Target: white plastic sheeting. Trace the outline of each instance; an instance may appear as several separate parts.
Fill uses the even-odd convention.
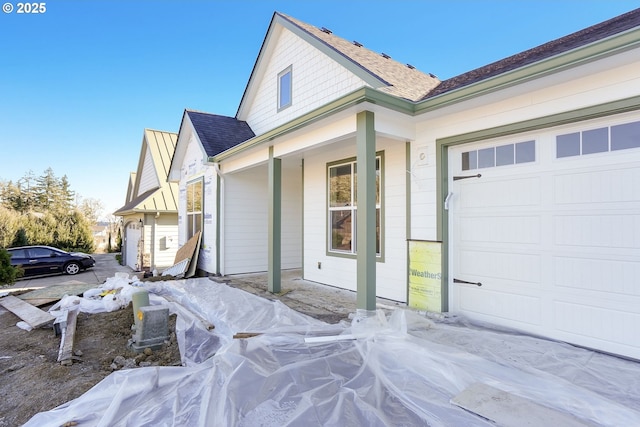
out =
[[[25,426],[59,426],[70,421],[89,426],[341,426],[348,425],[385,426],[389,425],[480,426],[493,424],[450,403],[450,399],[472,384],[481,382],[599,425],[640,425],[640,371],[637,363],[520,335],[469,327],[452,321],[433,323],[411,311],[397,310],[388,318],[381,313],[357,313],[351,325],[328,325],[300,314],[277,302],[272,302],[206,279],[146,284],[148,290],[166,297],[181,321],[177,325],[185,367],[153,367],[115,372],[80,397],[51,411],[37,414]],[[351,339],[307,343],[305,337],[331,336],[337,334],[352,335]],[[265,332],[250,339],[231,339],[235,332]],[[205,327],[209,322],[216,326],[212,331]],[[600,357],[608,363],[591,363]]]

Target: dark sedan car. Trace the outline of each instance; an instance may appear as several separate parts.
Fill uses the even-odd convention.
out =
[[[11,256],[11,265],[21,267],[24,271],[24,276],[31,276],[60,273],[74,275],[85,269],[95,266],[95,261],[93,257],[87,254],[74,252],[72,253],[48,246],[22,246],[24,247],[6,248]]]

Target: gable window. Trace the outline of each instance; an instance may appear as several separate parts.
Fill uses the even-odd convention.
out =
[[[355,159],[350,159],[328,165],[328,216],[329,225],[328,248],[329,253],[355,255],[357,251],[356,243],[357,217],[357,165]],[[381,256],[381,176],[382,154],[376,156],[376,255]]]
[[[292,105],[292,66],[290,66],[278,74],[278,111],[282,110]]]
[[[187,231],[187,237],[190,238],[194,236],[198,231],[202,231],[203,207],[203,180],[200,179],[187,184],[187,207],[186,211]]]

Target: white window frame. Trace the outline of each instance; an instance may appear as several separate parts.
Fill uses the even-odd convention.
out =
[[[290,65],[279,73],[277,78],[278,88],[277,111],[284,110],[292,105],[293,92],[292,91],[292,65]],[[283,99],[283,92],[284,88],[288,90],[288,101]],[[289,76],[288,80],[288,84],[283,85],[283,78],[288,75]]]
[[[204,198],[204,178],[200,178],[195,180],[188,182],[186,188],[186,207],[185,211],[186,215],[186,225],[187,239],[189,239],[195,235],[198,231],[202,232],[203,226]],[[198,184],[200,185],[200,209],[197,209],[195,197],[196,197],[195,191]]]
[[[327,255],[338,256],[355,257],[357,253],[357,170],[355,157],[326,164],[327,165]],[[332,206],[331,177],[331,169],[341,167],[350,165],[350,201],[343,206]],[[378,225],[376,258],[382,262],[384,228],[383,213],[384,157],[383,152],[378,152],[376,156],[377,171],[379,178],[377,189],[378,193],[376,199],[376,212]],[[333,212],[350,212],[350,229],[346,236],[351,236],[350,243],[350,249],[336,249],[333,244],[334,242]]]

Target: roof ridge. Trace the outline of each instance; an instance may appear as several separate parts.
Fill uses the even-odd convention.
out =
[[[501,59],[442,81],[438,86],[424,96],[423,99],[430,98],[516,69],[587,45],[634,28],[640,26],[640,8],[638,8],[566,35]]]
[[[229,116],[220,114],[206,112],[198,110],[184,109],[188,113],[192,113],[201,114],[209,116],[225,118],[232,119],[241,122],[243,121],[236,118],[238,117],[233,116]]]
[[[176,132],[166,131],[161,130],[152,128],[144,128],[144,131],[150,131],[155,132],[166,133],[176,135],[178,134]]]

